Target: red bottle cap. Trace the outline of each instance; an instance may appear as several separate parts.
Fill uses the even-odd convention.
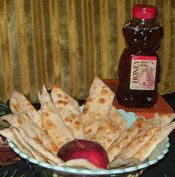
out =
[[[132,12],[133,18],[142,19],[154,19],[156,18],[157,8],[155,6],[151,5],[145,5],[137,4],[133,6]]]

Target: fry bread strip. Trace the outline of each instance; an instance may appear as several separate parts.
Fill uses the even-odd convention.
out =
[[[108,153],[109,161],[111,162],[114,158],[114,157],[118,155],[124,146],[126,146],[131,140],[132,142],[133,137],[138,133],[138,129],[136,128],[132,128],[134,129],[129,129],[127,135],[123,137],[123,140],[122,138],[121,142],[116,141],[115,143],[110,146],[112,147],[109,147],[107,151]]]
[[[137,165],[141,163],[139,160],[132,158],[132,157],[127,159],[122,157],[117,157],[117,159],[108,164],[107,168],[109,169],[114,168],[125,166],[124,167],[130,166],[134,166]]]
[[[100,115],[97,117],[96,118],[100,118],[101,115],[102,117],[108,119],[109,110],[111,107],[113,102],[114,96],[114,94],[107,85],[104,84],[103,81],[96,77],[93,81],[91,85],[88,98],[86,100],[85,107],[84,105],[83,112],[83,122],[85,126],[89,126],[89,125],[94,123],[96,120],[95,121],[93,116],[92,118],[91,115],[98,114],[96,115]],[[90,114],[90,116],[89,115],[87,114]]]
[[[156,112],[153,118],[154,119],[155,119],[159,120],[162,127],[169,124],[171,122],[175,119],[175,113],[166,114],[160,115],[157,113]]]
[[[93,81],[90,88],[89,95],[87,99],[81,115],[82,117],[83,123],[85,130],[85,136],[89,139],[98,142],[104,146],[104,148],[108,148],[114,141],[118,136],[120,129],[116,123],[110,118],[109,113],[110,109],[112,106],[113,101],[114,97],[114,94],[106,84],[101,80],[97,77],[93,80]],[[109,134],[109,129],[113,130]]]
[[[0,134],[5,137],[9,140],[13,142],[18,148],[19,149],[27,155],[33,157],[34,157],[32,153],[26,148],[14,134],[15,133],[13,133],[11,128],[6,128],[1,130],[0,129]]]
[[[99,170],[101,169],[97,167],[88,161],[84,159],[72,159],[74,160],[70,160],[66,162],[65,163],[60,165],[61,166],[70,167],[81,168],[95,170]]]
[[[109,112],[109,115],[111,119],[112,120],[120,127],[121,131],[125,131],[127,127],[127,122],[116,109],[114,106],[112,106]]]
[[[107,150],[116,139],[117,138],[118,138],[121,132],[121,130],[119,126],[114,122],[109,119],[110,120],[108,120],[101,122],[96,122],[98,125],[97,131],[95,135],[91,137],[90,141],[91,140],[99,143]],[[95,124],[94,122],[93,126]]]
[[[73,135],[71,133],[68,128],[65,124],[59,113],[57,112],[51,100],[50,96],[46,90],[44,86],[42,94],[39,99],[40,99],[41,107],[42,125],[42,126],[49,135],[58,148],[58,149],[64,144],[74,139]]]
[[[138,133],[135,135],[134,139],[138,138],[138,137],[142,136],[149,130],[151,130],[149,129],[156,125],[160,125],[160,120],[156,119],[144,119],[144,122],[143,123],[139,123],[139,122],[138,120],[138,124],[137,121],[133,124],[137,124],[137,125],[139,129]]]
[[[10,108],[14,114],[18,114],[26,112],[29,116],[37,125],[41,127],[41,120],[40,116],[36,110],[33,106],[25,96],[16,91],[13,91],[10,98]]]
[[[77,101],[67,94],[59,87],[56,87],[56,86],[52,88],[51,93],[51,97],[57,109],[62,113],[62,110],[64,113],[65,109],[64,111],[65,108],[69,110],[69,111],[73,113],[78,114],[80,113],[79,104]]]
[[[11,130],[15,136],[16,138],[17,136],[17,138],[25,148],[26,149],[32,154],[32,158],[33,157],[39,161],[46,162],[47,162],[47,159],[41,154],[30,146],[30,144],[23,139],[20,134],[18,130],[19,129],[13,128],[11,128]]]
[[[129,143],[131,142],[134,137],[135,137],[137,133],[143,129],[145,126],[146,128],[147,122],[145,121],[141,118],[139,118],[127,131],[127,133],[125,133],[118,138],[107,150],[110,163],[114,158],[116,156],[117,156],[122,149],[124,147]]]
[[[160,125],[155,125],[151,127],[146,131],[145,130],[144,134],[141,134],[143,135],[136,138],[134,138],[134,140],[129,143],[120,153],[119,156],[121,156],[127,159],[128,158],[132,157],[135,154],[143,147],[145,143],[146,143],[151,139],[154,134],[160,127]],[[115,160],[117,160],[116,158]]]
[[[45,131],[41,128],[29,118],[27,114],[23,113],[24,114],[13,115],[15,114],[9,115],[11,114],[3,116],[2,118],[8,122],[14,127],[18,128],[22,128],[27,134],[29,136],[37,141],[42,143],[48,150],[57,155],[58,149],[56,145]]]
[[[61,159],[60,159],[55,155],[46,149],[45,147],[41,145],[42,144],[37,142],[39,141],[36,141],[28,136],[23,129],[19,128],[18,129],[18,130],[22,138],[32,146],[36,151],[41,153],[44,157],[50,161],[51,161],[55,164],[58,165],[63,162],[62,161]]]
[[[86,137],[86,138],[90,140],[96,135],[99,128],[102,122],[100,121],[96,121],[95,123],[85,127],[84,130]]]
[[[173,122],[159,129],[148,142],[144,144],[144,146],[133,156],[136,160],[137,159],[141,161],[144,161],[150,154],[160,142],[172,132],[175,128],[175,122]]]
[[[58,112],[61,116],[63,118],[64,122],[68,127],[69,129],[72,133],[74,137],[75,138],[80,139],[84,139],[85,137],[83,129],[82,119],[81,119],[79,106],[78,102],[71,97],[66,94],[61,88],[56,87],[52,89],[51,94],[52,99],[56,108]]]

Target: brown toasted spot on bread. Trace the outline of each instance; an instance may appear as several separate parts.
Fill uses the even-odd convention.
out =
[[[18,110],[19,112],[20,108],[19,104],[14,104],[13,107],[17,112]]]
[[[67,117],[63,120],[66,122],[70,122],[69,123],[73,122],[73,119],[71,117]]]
[[[54,124],[49,121],[46,121],[46,125],[47,129],[50,129],[54,127]]]
[[[47,117],[49,117],[50,116],[48,112],[46,112],[45,115]]]
[[[58,103],[59,104],[67,105],[68,103],[68,101],[59,100]]]
[[[42,143],[39,137],[36,135],[37,136],[33,137],[34,140],[39,143],[42,144]]]
[[[104,104],[106,101],[106,99],[104,98],[100,98],[98,102],[102,104]]]
[[[89,110],[88,106],[85,106],[87,107],[83,109],[83,113],[87,113]]]
[[[80,122],[79,121],[75,121],[74,123],[76,126],[76,128],[79,128],[80,126]]]
[[[18,118],[17,121],[21,126],[23,124],[22,120]]]

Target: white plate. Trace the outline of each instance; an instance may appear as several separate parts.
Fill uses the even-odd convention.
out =
[[[8,141],[9,146],[18,154],[23,158],[36,165],[38,165],[41,167],[47,168],[47,169],[55,172],[59,174],[65,174],[88,175],[92,176],[101,175],[111,175],[131,173],[132,172],[141,170],[147,168],[147,167],[156,163],[165,156],[165,155],[168,151],[169,146],[170,146],[168,137],[165,140],[161,142],[151,154],[148,159],[148,161],[139,165],[125,168],[121,168],[106,170],[97,170],[79,169],[67,167],[62,167],[48,164],[48,163],[41,162],[33,158],[28,156],[17,148],[17,147],[12,141]],[[123,110],[119,110],[119,111],[124,117],[127,121],[128,123],[128,127],[131,126],[136,119],[136,115],[132,112],[128,112],[128,113]]]

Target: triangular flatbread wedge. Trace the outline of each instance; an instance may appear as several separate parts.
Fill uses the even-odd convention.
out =
[[[11,128],[4,128],[6,129],[1,129],[0,131],[0,135],[4,136],[5,137],[9,140],[13,142],[18,148],[20,150],[23,152],[25,152],[25,154],[31,157],[34,157],[31,151],[30,151],[24,146],[20,140],[20,139],[17,138],[14,134]]]
[[[132,157],[139,160],[141,161],[141,162],[145,160],[156,147],[157,145],[175,129],[175,122],[173,122],[169,124],[164,126],[165,127],[161,127],[152,137],[148,142],[144,144],[144,146]]]
[[[42,126],[51,138],[58,148],[58,149],[64,144],[74,139],[73,135],[71,133],[61,117],[61,116],[57,111],[50,97],[50,96],[44,86],[43,88],[42,95],[39,96],[40,101],[41,105]]]
[[[71,132],[73,134],[74,138],[80,139],[84,139],[85,137],[83,129],[82,119],[81,119],[79,106],[78,102],[64,92],[61,88],[57,87],[54,87],[51,92],[51,97],[56,108],[58,112],[61,116],[63,118],[64,122],[67,126]]]
[[[10,123],[10,125],[17,128],[21,128],[26,131],[26,132],[28,135],[29,136],[35,140],[43,144],[43,146],[47,148],[50,151],[55,154],[57,154],[58,150],[58,149],[56,145],[45,131],[29,118],[28,114],[23,113],[16,115],[12,114],[6,115],[2,117],[2,119]]]
[[[29,101],[25,96],[20,93],[16,91],[14,91],[11,93],[10,100],[10,108],[14,114],[20,114],[26,112],[29,116],[37,125],[41,127],[41,119],[39,114],[32,104]]]
[[[97,167],[85,159],[72,159],[74,160],[70,160],[60,165],[61,166],[66,167],[70,167],[79,168],[82,169],[80,168],[94,170],[99,170],[101,169]]]
[[[127,127],[127,122],[117,110],[114,106],[112,106],[109,111],[109,116],[112,121],[113,121],[120,127],[121,131],[126,131]]]
[[[175,113],[166,114],[162,114],[160,115],[159,113],[155,113],[154,117],[152,119],[159,121],[160,121],[160,123],[162,127],[169,124],[170,123],[175,119]]]
[[[11,128],[11,130],[16,138],[20,141],[20,145],[21,143],[25,148],[24,152],[25,154],[27,150],[27,153],[29,150],[30,154],[29,156],[34,158],[38,160],[39,161],[43,162],[47,162],[47,158],[45,157],[33,148],[29,143],[30,142],[25,141],[20,134],[17,128]]]
[[[121,133],[121,134],[118,139],[116,139],[113,143],[107,150],[108,155],[110,163],[112,161],[113,161],[116,156],[120,153],[123,148],[124,147],[131,142],[134,137],[138,134],[138,132],[142,130],[146,127],[147,123],[144,119],[140,118],[138,118],[132,126],[128,129],[127,130],[126,132]]]
[[[31,147],[33,147],[36,151],[40,153],[47,159],[57,165],[61,164],[63,161],[57,157],[57,156],[46,149],[42,144],[35,140],[29,137],[23,129],[19,128],[17,128],[18,131],[23,139],[24,140],[28,143],[29,143]]]
[[[126,145],[118,155],[120,157],[125,157],[123,158],[128,159],[134,156],[144,145],[145,144],[148,142],[157,131],[160,127],[160,125],[154,125],[151,127],[140,136],[136,137],[138,138],[133,138],[133,139],[130,143]],[[116,160],[117,162],[118,157],[114,159]]]
[[[90,140],[95,141],[99,143],[106,149],[108,149],[115,140],[119,136],[121,132],[121,128],[119,127],[118,122],[120,122],[123,124],[122,126],[124,129],[124,122],[120,119],[116,119],[116,111],[114,114],[113,109],[115,109],[112,105],[114,97],[114,94],[106,84],[101,80],[97,77],[93,80],[93,81],[90,88],[89,95],[84,106],[82,114],[81,114],[84,126],[85,132],[85,136]]]
[[[107,150],[111,145],[119,136],[121,132],[121,130],[119,126],[114,122],[109,119],[110,120],[106,120],[101,122],[99,121],[93,124],[94,125],[92,126],[97,125],[96,132],[97,133],[93,136],[91,136],[90,140],[100,143],[103,147]]]
[[[113,101],[115,95],[107,85],[101,80],[97,77],[93,80],[93,81],[90,88],[89,95],[84,106],[82,115],[83,123],[86,126],[88,126],[92,124],[99,119],[102,121],[103,121],[102,118],[107,119],[108,119],[108,117],[109,111],[112,105]],[[94,115],[96,114],[95,118],[91,116]],[[100,118],[100,116],[102,116],[101,119]],[[97,119],[97,120],[95,119],[96,117]]]

